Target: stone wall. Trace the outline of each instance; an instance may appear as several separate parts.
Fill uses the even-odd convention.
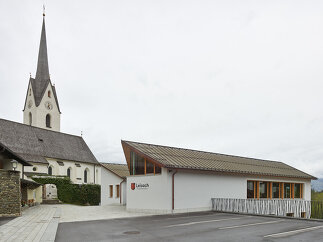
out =
[[[3,216],[20,216],[21,214],[21,201],[20,180],[20,172],[18,171],[6,170],[1,170],[0,168],[0,217]]]

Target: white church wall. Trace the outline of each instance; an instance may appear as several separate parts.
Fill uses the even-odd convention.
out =
[[[57,175],[66,176],[67,174],[67,169],[71,167],[71,176],[70,178],[72,182],[76,184],[80,184],[84,183],[84,170],[87,170],[87,184],[94,184],[94,171],[97,170],[96,174],[100,174],[100,167],[101,166],[88,163],[76,162],[72,161],[62,160],[48,158],[49,165],[53,168],[53,175]],[[96,181],[95,185],[96,184],[100,184],[100,179],[96,177],[95,179]],[[59,165],[57,161],[60,161],[64,163],[64,165]],[[80,164],[79,168],[76,164]],[[94,166],[96,167],[94,170]]]

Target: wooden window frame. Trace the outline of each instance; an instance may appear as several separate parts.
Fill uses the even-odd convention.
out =
[[[109,185],[109,197],[112,198],[113,198],[113,185]]]
[[[120,196],[120,186],[118,183],[116,186],[116,198],[119,198]]]
[[[296,198],[299,199],[303,199],[303,195],[304,185],[303,183],[281,182],[275,181],[252,180],[247,180],[247,184],[249,182],[253,182],[254,190],[253,199],[257,199],[258,201],[260,198],[260,182],[266,182],[267,184],[267,198],[261,198],[264,199],[295,199],[295,184],[300,184],[300,198]],[[279,198],[273,198],[273,183],[277,183],[280,185],[278,186],[279,192]],[[285,187],[284,189],[285,184],[289,184],[290,188],[290,192],[289,197],[285,197],[284,191],[285,193]],[[248,199],[252,199],[253,198],[246,198]]]

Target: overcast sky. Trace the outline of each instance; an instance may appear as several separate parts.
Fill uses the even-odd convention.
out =
[[[78,135],[83,131],[84,138],[100,162],[125,162],[120,142],[121,139],[281,161],[319,177],[323,177],[323,67],[323,1],[284,1],[198,0],[194,1],[184,0],[147,0],[89,1],[47,0],[46,5],[46,26],[50,73],[52,81],[56,85],[61,111],[61,131]],[[22,112],[30,72],[35,76],[42,20],[42,1],[0,0],[0,118],[23,122]]]

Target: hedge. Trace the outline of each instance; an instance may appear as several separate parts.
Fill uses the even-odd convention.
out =
[[[79,205],[99,205],[100,201],[100,192],[101,190],[100,185],[90,184],[72,184],[70,178],[65,176],[46,176],[48,177],[42,176],[35,176],[31,178],[36,182],[43,184],[55,184],[57,188],[57,193],[58,199],[64,203],[74,204]]]

